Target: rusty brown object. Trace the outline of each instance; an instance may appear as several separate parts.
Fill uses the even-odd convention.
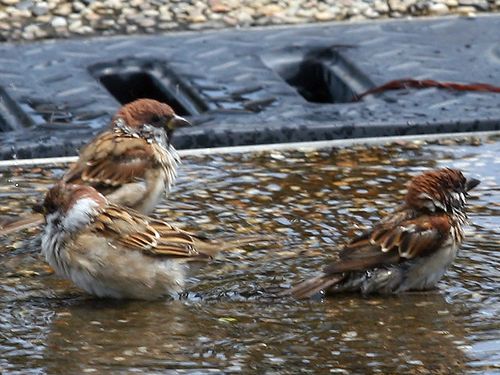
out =
[[[485,92],[500,93],[500,87],[483,83],[474,83],[466,84],[451,82],[443,82],[427,79],[428,80],[405,79],[396,79],[388,82],[380,86],[375,87],[364,92],[354,98],[354,101],[358,101],[367,95],[380,93],[386,91],[413,88],[420,89],[433,87],[453,90],[458,91],[468,91]]]

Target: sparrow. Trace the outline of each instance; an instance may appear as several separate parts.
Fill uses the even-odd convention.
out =
[[[388,294],[431,289],[435,287],[455,258],[464,238],[463,226],[468,222],[466,211],[466,201],[469,191],[481,182],[474,178],[466,179],[460,170],[445,168],[426,172],[415,177],[410,181],[404,203],[390,215],[382,219],[370,229],[353,239],[342,248],[336,261],[327,265],[321,275],[302,282],[283,293],[298,298],[309,298],[320,292],[327,295],[339,292],[360,292],[365,295],[372,293]]]
[[[111,201],[117,204],[123,205],[145,213],[151,212],[156,206],[165,190],[169,189],[175,180],[177,169],[180,159],[175,149],[171,143],[174,130],[178,128],[191,125],[187,120],[175,114],[169,105],[150,99],[139,99],[123,106],[116,114],[113,119],[111,129],[100,134],[81,150],[78,161],[70,167],[62,180],[67,183],[88,185],[94,187]]]
[[[112,203],[109,199],[92,187],[59,182],[47,192],[44,202],[35,209],[44,215],[45,223],[42,235],[41,252],[50,266],[62,277],[72,280],[79,287],[94,296],[121,299],[134,299],[153,300],[169,295],[174,297],[183,291],[187,271],[191,262],[205,262],[211,259],[219,252],[246,243],[254,242],[255,237],[231,242],[217,242],[181,229],[165,221],[149,217],[129,208]]]
[[[67,183],[90,185],[106,196],[111,202],[129,207],[144,213],[150,213],[157,205],[165,191],[169,190],[175,179],[180,159],[171,142],[175,128],[191,125],[187,120],[175,114],[169,105],[150,99],[140,99],[122,106],[112,120],[110,129],[99,134],[88,144],[81,149],[78,160],[71,166],[61,180]],[[40,215],[34,214],[18,221],[0,226],[0,234],[6,234],[39,224],[44,220]]]

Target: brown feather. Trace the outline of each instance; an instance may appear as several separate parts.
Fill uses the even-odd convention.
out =
[[[198,260],[211,258],[217,253],[226,247],[217,243],[202,239],[195,235],[180,229],[164,221],[150,218],[132,210],[130,214],[110,203],[107,208],[101,215],[97,216],[93,224],[94,230],[99,232],[100,234],[133,251],[141,251],[148,255],[155,256],[159,256],[191,258]]]
[[[404,221],[395,226],[384,225],[380,228],[376,226],[372,235],[368,232],[355,239],[341,250],[338,261],[330,264],[324,270],[325,274],[333,274],[354,271],[361,271],[373,268],[381,265],[396,264],[404,260],[426,255],[439,249],[451,225],[448,216],[444,214],[439,216],[423,216],[416,219]],[[369,240],[365,239],[368,235]]]
[[[301,282],[291,289],[287,290],[280,295],[285,296],[290,295],[298,299],[302,299],[309,298],[320,292],[321,290],[325,290],[340,282],[344,278],[343,275],[323,275]]]
[[[20,218],[13,221],[6,222],[0,223],[0,236],[5,235],[19,231],[25,229],[41,225],[44,221],[43,215],[39,214],[32,214]]]
[[[63,178],[64,181],[70,183],[82,183],[97,187],[101,185],[118,186],[136,181],[144,178],[144,173],[151,168],[157,163],[151,145],[141,138],[135,138],[125,133],[118,131],[108,131],[99,135],[88,145],[81,151],[79,160],[74,164],[70,168]]]

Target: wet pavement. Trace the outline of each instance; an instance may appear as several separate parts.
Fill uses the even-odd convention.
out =
[[[4,373],[178,373],[239,372],[265,374],[282,373],[494,373],[500,371],[500,264],[498,257],[500,246],[500,143],[498,138],[490,141],[442,144],[407,143],[388,147],[354,147],[347,149],[185,157],[178,182],[157,214],[190,229],[200,230],[215,237],[229,237],[271,233],[277,239],[271,243],[252,246],[226,254],[203,269],[191,280],[188,293],[179,300],[151,302],[95,300],[52,274],[38,255],[39,243],[34,230],[0,239],[0,372]],[[446,166],[454,167],[481,179],[482,183],[472,195],[469,208],[472,224],[467,230],[467,239],[457,259],[435,291],[390,297],[346,295],[323,301],[299,301],[269,298],[274,290],[287,287],[303,278],[315,275],[347,237],[370,225],[397,205],[404,194],[404,186],[410,177],[424,170]],[[0,171],[0,215],[23,212],[52,181],[62,175],[65,166]]]

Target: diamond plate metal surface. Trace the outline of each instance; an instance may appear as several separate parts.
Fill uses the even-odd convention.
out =
[[[0,44],[0,130],[11,130],[0,133],[0,158],[74,155],[78,147],[106,125],[119,104],[93,74],[92,67],[104,64],[114,65],[129,61],[156,61],[184,81],[204,103],[207,110],[190,117],[197,126],[179,131],[174,142],[180,148],[190,148],[394,135],[448,132],[463,132],[500,129],[500,95],[488,93],[466,93],[435,89],[395,91],[367,97],[360,102],[316,103],[307,101],[277,73],[280,65],[293,64],[314,51],[330,51],[337,61],[327,61],[336,74],[345,75],[345,81],[356,92],[399,78],[429,79],[462,82],[482,82],[500,85],[500,15],[472,19],[454,18],[375,22],[352,24],[341,23],[289,27],[138,36],[105,37],[81,40],[52,41],[30,44]]]

